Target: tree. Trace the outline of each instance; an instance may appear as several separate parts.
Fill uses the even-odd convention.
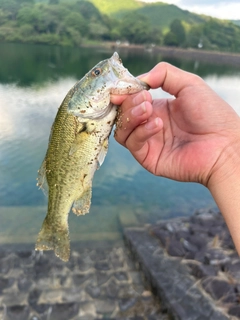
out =
[[[12,20],[14,20],[16,17],[18,11],[20,7],[20,3],[19,3],[14,0],[0,0],[0,8],[5,12],[8,14],[8,18]]]
[[[78,0],[74,6],[74,10],[75,8],[76,12],[80,12],[84,18],[90,22],[90,21],[94,20],[99,22],[102,21],[102,17],[100,12],[99,11],[91,2],[83,0],[79,1]]]
[[[17,16],[17,20],[19,24],[19,25],[30,24],[34,24],[34,22],[37,18],[37,13],[34,7],[32,6],[23,6],[18,12]]]
[[[29,4],[34,5],[34,0],[18,0],[16,1],[22,5],[23,3],[24,5]]]
[[[4,12],[1,8],[0,11],[0,25],[1,25],[5,24],[8,20],[8,16],[6,12]]]
[[[109,31],[106,26],[100,23],[95,22],[91,22],[89,25],[89,37],[93,39],[99,39],[97,40],[103,39],[109,35]]]
[[[149,35],[149,40],[148,38],[149,42],[148,40],[149,43],[160,44],[162,43],[162,32],[160,28],[154,27],[153,26],[151,33]]]
[[[194,48],[198,48],[200,41],[203,46],[203,30],[202,25],[196,25],[192,26],[187,35],[187,40],[186,45],[189,47]]]
[[[57,33],[59,25],[62,23],[63,18],[66,14],[65,8],[58,6],[51,6],[44,4],[38,4],[33,6],[25,6],[20,9],[17,16],[17,20],[19,25],[24,24],[31,24],[34,28],[37,33]]]
[[[52,5],[59,4],[59,0],[49,0],[49,5]]]
[[[82,34],[86,33],[87,31],[87,25],[86,21],[83,17],[81,13],[76,12],[72,12],[68,14],[64,20],[64,24],[69,27],[76,30]]]
[[[180,46],[182,46],[184,43],[186,39],[186,33],[184,28],[180,20],[178,19],[174,19],[170,26],[171,32],[173,32],[176,36],[176,38]]]
[[[176,20],[173,20],[170,26],[170,31],[165,35],[164,39],[164,43],[165,45],[180,46],[184,46],[186,38],[186,33],[184,28],[180,20],[178,19],[174,19]]]
[[[20,29],[19,27],[19,32],[23,39],[27,40],[26,38],[30,37],[33,33],[34,32],[33,27],[29,24],[23,24],[25,25],[21,25]]]
[[[232,22],[222,22],[216,19],[211,18],[211,19],[206,22],[203,26],[203,35],[207,40],[209,44],[209,49],[215,49],[229,51],[240,51],[239,43],[240,41],[240,27],[231,23]]]
[[[121,36],[129,41],[129,42],[134,43],[145,43],[149,42],[149,34],[150,34],[152,30],[150,22],[146,18],[146,17],[140,14],[134,13],[130,13],[123,17],[123,18],[120,25],[120,32]]]
[[[164,41],[163,41],[165,45],[170,46],[178,46],[179,44],[177,40],[177,38],[175,34],[173,32],[169,31],[164,37]]]

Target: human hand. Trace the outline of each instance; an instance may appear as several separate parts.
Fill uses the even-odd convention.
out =
[[[160,63],[149,72],[140,78],[154,88],[162,87],[163,90],[175,96],[175,99],[157,99],[153,101],[149,92],[143,91],[132,96],[125,97],[113,96],[111,100],[116,104],[121,104],[121,126],[117,128],[115,136],[116,140],[128,149],[142,166],[154,174],[176,180],[198,182],[208,187],[225,219],[239,254],[240,254],[240,203],[239,199],[240,189],[240,118],[230,106],[223,100],[199,77],[176,68],[166,63]]]
[[[233,109],[214,92],[202,79],[197,76],[179,69],[167,63],[159,63],[148,73],[139,77],[153,88],[162,87],[163,90],[175,96],[176,99],[157,99],[152,101],[150,93],[145,91],[127,97],[112,96],[111,101],[116,104],[121,104],[121,126],[116,129],[115,139],[129,150],[140,164],[153,174],[181,181],[189,181],[198,182],[208,187],[213,183],[224,180],[226,175],[234,174],[234,163],[227,165],[228,162],[238,161],[235,155],[240,149],[240,119]]]

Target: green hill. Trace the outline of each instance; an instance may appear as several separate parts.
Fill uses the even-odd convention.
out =
[[[188,48],[196,48],[200,46],[207,50],[216,50],[236,52],[240,52],[240,20],[230,21],[217,19],[183,10],[176,6],[160,2],[150,4],[135,0],[18,0],[0,0],[0,42],[20,42],[41,43],[53,45],[79,46],[100,43],[104,41],[113,42],[117,41],[148,45],[152,44]]]
[[[113,27],[112,38],[126,39],[131,43],[155,43],[170,46],[178,46],[183,47],[196,48],[200,45],[206,50],[216,50],[240,52],[240,20],[230,21],[213,18],[209,16],[195,14],[187,10],[183,10],[177,6],[159,2],[152,4],[141,2],[137,0],[89,0],[97,7],[100,12],[112,19],[116,19],[114,23],[116,27]]]
[[[232,20],[231,22],[236,25],[239,26],[240,26],[240,20]]]
[[[90,0],[98,9],[102,13],[106,14],[106,15],[120,19],[125,15],[130,12],[134,12],[137,14],[141,14],[146,16],[150,21],[153,26],[160,27],[164,29],[168,29],[172,21],[176,19],[183,21],[187,24],[192,24],[201,23],[206,21],[206,17],[192,13],[186,10],[183,10],[178,7],[174,5],[170,5],[162,2],[160,2],[153,4],[149,4],[137,1],[138,0],[121,0],[123,1],[115,0]]]
[[[200,23],[206,21],[202,17],[196,14],[194,14],[188,11],[180,9],[180,8],[174,5],[169,5],[164,3],[161,3],[157,4],[148,4],[141,8],[136,10],[139,13],[145,15],[150,18],[151,23],[155,26],[159,26],[162,28],[169,27],[172,21],[176,19],[183,21],[188,24],[193,24]]]
[[[121,12],[127,13],[129,11],[138,9],[145,5],[144,3],[134,0],[88,0],[91,1],[101,13],[111,16],[115,17],[121,15]]]

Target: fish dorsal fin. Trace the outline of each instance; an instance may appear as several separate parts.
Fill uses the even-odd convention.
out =
[[[42,164],[39,170],[38,169],[37,186],[42,189],[43,193],[47,196],[48,196],[48,186],[46,176],[46,162],[45,159],[42,163]]]
[[[109,138],[105,139],[102,146],[97,158],[98,160],[98,169],[101,166],[104,161],[105,158],[108,150],[108,139]]]

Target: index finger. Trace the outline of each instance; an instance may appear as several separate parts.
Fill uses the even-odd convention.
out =
[[[174,96],[177,97],[184,88],[204,83],[202,79],[196,75],[182,70],[168,63],[164,62],[160,62],[151,70],[147,73],[139,77],[143,81],[147,83],[153,89],[161,87],[165,91]]]
[[[112,103],[119,106],[120,105],[122,104],[124,100],[129,96],[127,95],[111,95],[110,98]]]

